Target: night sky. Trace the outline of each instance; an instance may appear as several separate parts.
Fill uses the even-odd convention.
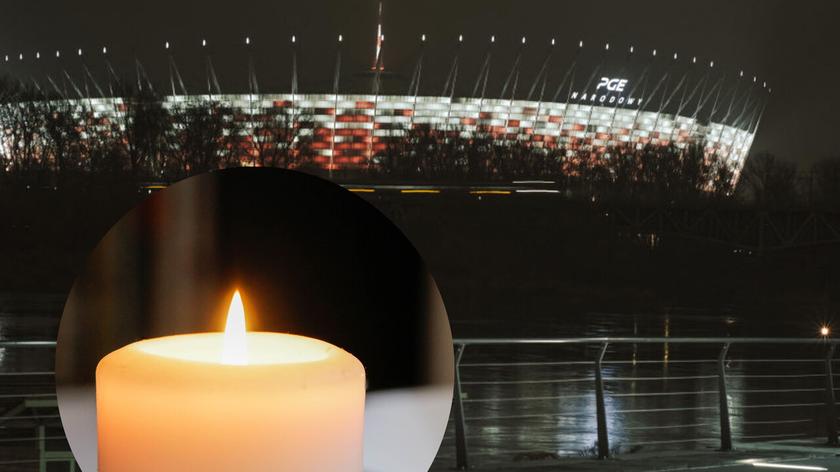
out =
[[[466,0],[385,1],[386,68],[404,77],[410,75],[418,52],[421,32],[429,35],[422,94],[440,94],[459,32],[465,35],[460,91],[471,89],[491,33],[497,36],[490,90],[498,94],[524,34],[529,42],[522,65],[524,76],[535,75],[553,37],[559,41],[551,74],[558,83],[579,39],[594,51],[608,41],[619,51],[633,44],[642,52],[657,48],[669,55],[678,51],[683,58],[695,55],[705,63],[714,59],[720,72],[736,76],[739,68],[768,82],[774,91],[752,152],[769,151],[806,165],[820,158],[840,155],[831,138],[836,132],[840,93],[836,89],[840,76],[840,58],[835,30],[840,12],[840,3],[831,1],[731,0],[678,1],[674,0],[621,1],[611,0],[579,2],[552,0],[512,1]],[[80,47],[86,51],[84,60],[97,76],[104,76],[101,54],[92,54],[107,44],[111,61],[120,73],[131,74],[136,56],[154,77],[166,77],[165,40],[173,42],[172,54],[191,89],[203,83],[204,64],[199,41],[206,37],[223,89],[232,90],[247,84],[247,56],[244,52],[244,36],[251,35],[261,91],[287,91],[289,87],[289,37],[295,33],[299,37],[301,91],[329,91],[338,33],[345,35],[344,74],[363,70],[373,59],[377,0],[328,0],[301,2],[258,0],[236,2],[216,0],[191,1],[151,0],[137,1],[89,0],[74,2],[31,0],[4,4],[0,24],[0,55],[25,53],[26,60],[0,64],[13,74],[42,78],[48,73],[56,77],[61,69],[81,75],[81,66],[73,51]],[[403,87],[399,79],[392,80],[394,91]],[[43,55],[37,66],[33,61],[36,50]],[[62,59],[55,59],[56,48],[62,51]]]

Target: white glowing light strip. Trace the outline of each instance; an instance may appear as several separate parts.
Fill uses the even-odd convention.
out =
[[[796,470],[819,471],[826,471],[829,470],[825,467],[815,466],[797,465],[783,464],[779,464],[760,462],[754,462],[751,464],[755,467],[774,468],[781,469]]]
[[[514,181],[511,183],[516,184],[553,184],[557,182],[550,180],[517,180],[519,181]]]
[[[559,190],[543,189],[519,189],[515,191],[517,192],[515,193],[547,193],[556,194],[561,192]]]

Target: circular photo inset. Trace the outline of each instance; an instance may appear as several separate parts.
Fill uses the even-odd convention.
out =
[[[419,254],[398,228],[365,200],[335,184],[309,175],[278,169],[231,169],[190,178],[155,194],[120,220],[98,244],[70,293],[60,325],[56,355],[56,374],[60,414],[71,447],[83,472],[185,471],[220,472],[236,471],[355,472],[427,471],[435,458],[449,418],[454,379],[452,337],[443,301]]]

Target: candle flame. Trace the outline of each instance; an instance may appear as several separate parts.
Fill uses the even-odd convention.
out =
[[[222,363],[229,365],[244,365],[248,363],[246,335],[246,328],[244,308],[238,289],[233,295],[229,308],[224,335],[223,342]]]

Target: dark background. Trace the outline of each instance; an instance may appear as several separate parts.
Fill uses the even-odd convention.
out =
[[[769,0],[688,2],[668,0],[579,2],[547,0],[516,1],[436,0],[419,2],[385,1],[386,69],[409,76],[416,58],[420,33],[430,35],[422,94],[439,94],[451,60],[457,34],[465,34],[462,86],[470,89],[491,33],[498,36],[490,89],[498,94],[523,34],[530,39],[523,70],[535,75],[552,36],[559,41],[553,74],[557,82],[581,38],[593,53],[609,40],[621,52],[633,43],[641,52],[656,48],[669,55],[676,51],[686,58],[695,55],[705,64],[715,59],[720,71],[736,76],[740,69],[769,83],[774,91],[753,151],[770,151],[804,164],[837,154],[832,143],[840,97],[835,85],[840,68],[833,31],[840,8],[836,2],[812,0],[797,1]],[[290,80],[289,36],[299,36],[301,90],[329,91],[338,33],[345,35],[345,74],[368,68],[373,59],[377,4],[375,0],[296,2],[268,0],[233,2],[215,0],[119,2],[97,0],[66,2],[35,0],[26,2],[6,2],[0,21],[0,55],[26,53],[26,60],[1,63],[5,70],[22,77],[60,74],[61,68],[80,75],[79,61],[72,51],[81,46],[86,52],[84,59],[97,74],[104,69],[99,50],[107,44],[115,68],[126,75],[133,73],[133,57],[140,58],[151,74],[164,79],[167,65],[163,44],[172,41],[172,53],[188,83],[203,81],[203,56],[199,48],[201,38],[207,38],[224,90],[242,89],[248,81],[244,37],[250,34],[262,91],[288,91]],[[42,60],[33,65],[36,50],[42,52]],[[62,59],[54,59],[55,49],[62,49]]]
[[[395,226],[371,205],[335,184],[304,174],[276,169],[232,169],[191,178],[153,196],[118,222],[93,251],[70,293],[59,330],[56,372],[61,383],[90,382],[99,359],[109,352],[137,340],[168,335],[223,330],[228,305],[234,288],[242,292],[249,331],[289,332],[325,340],[354,354],[366,367],[370,391],[423,386],[445,381],[451,369],[451,337],[441,299],[416,250]]]

